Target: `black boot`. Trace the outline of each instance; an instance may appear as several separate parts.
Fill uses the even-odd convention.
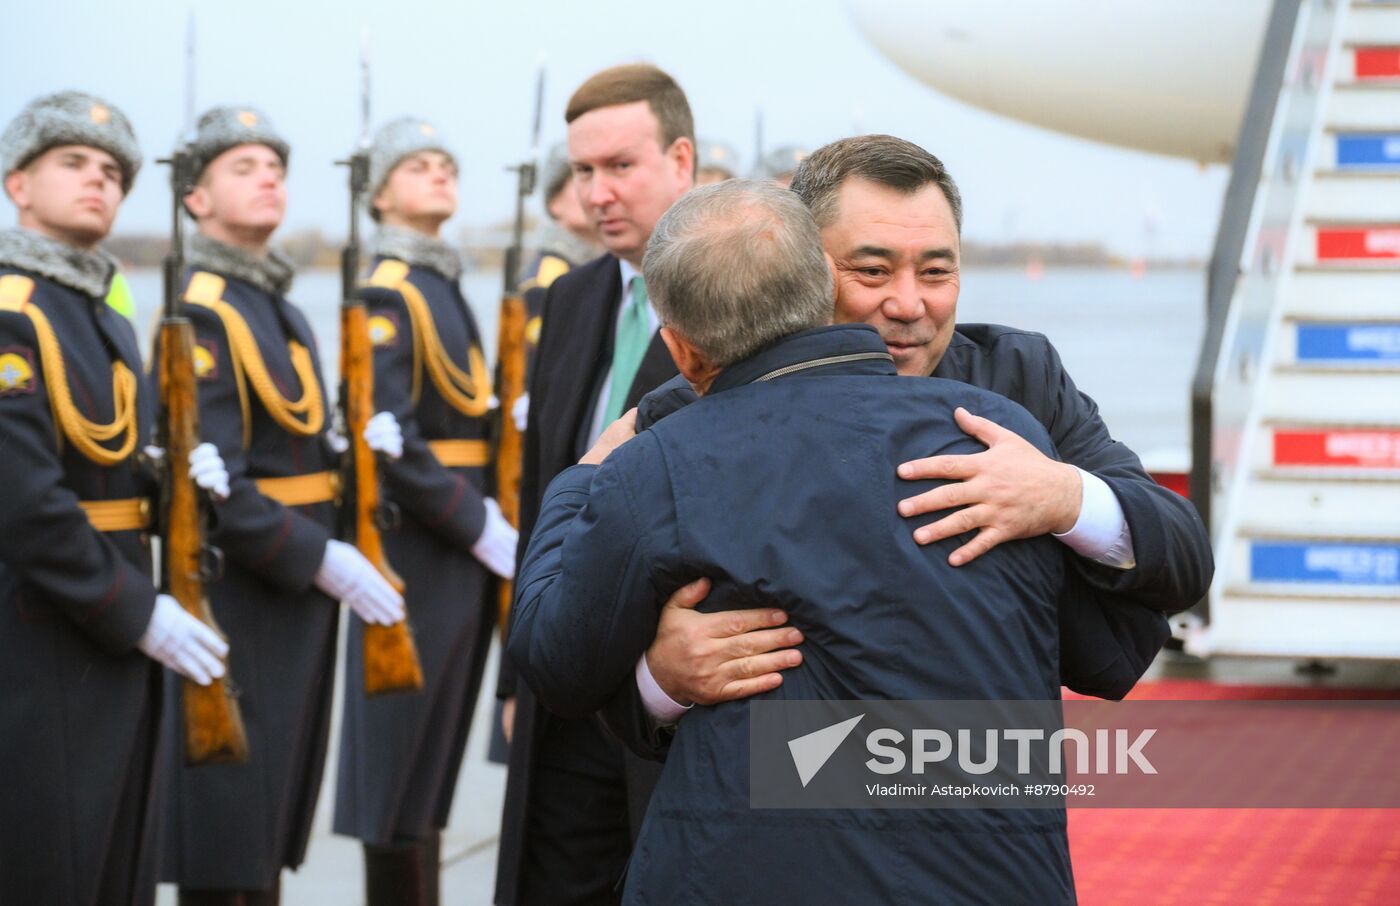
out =
[[[249,890],[243,892],[243,906],[280,906],[280,875],[273,883],[272,888],[265,890]]]
[[[179,888],[177,896],[178,906],[246,906],[241,890],[194,890]]]
[[[420,843],[409,843],[386,846],[364,845],[367,906],[422,906],[427,902],[427,888]]]
[[[425,894],[421,906],[440,906],[441,886],[441,831],[435,830],[420,843],[421,864],[423,871]]]

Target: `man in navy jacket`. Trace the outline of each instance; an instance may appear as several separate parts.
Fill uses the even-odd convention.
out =
[[[643,269],[672,357],[702,399],[632,439],[633,417],[614,423],[582,461],[551,482],[523,562],[509,653],[539,699],[556,713],[581,717],[604,705],[652,642],[666,597],[700,576],[714,580],[707,606],[716,609],[780,608],[805,637],[803,661],[769,699],[1057,699],[1059,692],[1057,599],[1066,567],[1057,542],[1045,536],[1000,544],[958,569],[947,562],[969,533],[921,546],[894,505],[909,491],[895,475],[898,464],[922,456],[971,454],[981,447],[954,420],[957,410],[982,412],[1052,459],[1056,454],[1046,430],[1019,404],[965,384],[938,379],[897,380],[894,356],[868,326],[831,326],[832,284],[816,223],[794,195],[765,184],[732,182],[695,191],[673,206],[654,230]],[[740,701],[698,710],[680,725],[627,875],[626,902],[830,901],[846,891],[866,901],[932,900],[1062,903],[1074,901],[1063,810],[999,812],[765,812],[748,807],[748,703]],[[935,491],[943,482],[922,481],[916,490]]]

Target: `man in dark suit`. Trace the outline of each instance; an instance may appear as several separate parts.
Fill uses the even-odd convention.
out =
[[[656,331],[656,321],[638,271],[652,228],[672,203],[692,187],[694,175],[694,128],[688,102],[674,79],[652,65],[627,65],[605,70],[588,79],[573,95],[566,110],[570,158],[579,197],[609,253],[555,280],[545,300],[539,348],[530,378],[531,395],[522,469],[520,533],[527,538],[535,522],[543,489],[556,474],[576,462],[606,426],[677,371]],[[615,887],[630,850],[629,817],[622,749],[592,718],[572,720],[546,715],[525,683],[518,683],[508,660],[504,658],[499,695],[509,701],[505,713],[512,743],[495,894],[498,905],[616,903]]]
[[[963,409],[986,412],[1048,459],[1056,456],[1047,431],[1017,403],[962,382],[927,378],[900,380],[880,335],[867,325],[832,325],[832,284],[816,223],[793,194],[770,184],[736,181],[697,190],[677,203],[655,227],[644,268],[663,319],[662,337],[700,400],[632,438],[629,417],[614,423],[595,447],[549,485],[522,567],[510,655],[547,707],[579,717],[602,705],[651,641],[664,597],[698,575],[715,577],[710,605],[719,610],[762,604],[784,610],[806,634],[807,661],[769,700],[1056,700],[1059,693],[1057,603],[1065,566],[1058,542],[1043,535],[1001,545],[967,568],[950,566],[948,556],[964,538],[920,547],[893,506],[902,493],[895,466],[913,456],[972,454],[979,445],[953,419]],[[749,802],[750,706],[741,701],[698,710],[682,722],[627,871],[625,903],[975,902],[1068,904],[1074,900],[1063,808],[980,811],[930,807],[910,810],[754,809]]]
[[[1002,394],[1024,405],[1050,433],[1063,461],[1052,460],[994,421],[969,412],[957,415],[961,428],[988,447],[981,453],[925,459],[901,465],[900,477],[911,480],[933,477],[958,479],[936,490],[901,501],[900,514],[910,518],[957,505],[961,510],[914,532],[922,545],[974,530],[976,537],[949,555],[952,566],[963,566],[1004,540],[1056,533],[1070,565],[1061,608],[1061,679],[1076,691],[1117,698],[1130,689],[1167,637],[1163,613],[1189,608],[1206,592],[1213,570],[1209,539],[1191,503],[1154,484],[1130,449],[1111,438],[1092,400],[1078,391],[1046,337],[997,325],[954,324],[959,286],[960,194],[941,161],[919,147],[891,136],[865,136],[835,141],[804,160],[791,186],[817,218],[826,250],[836,265],[836,320],[868,323],[879,330],[901,374],[956,379]],[[679,591],[663,612],[656,640],[637,666],[636,682],[624,685],[607,710],[608,721],[634,748],[657,756],[664,751],[666,735],[659,727],[680,718],[689,702],[710,704],[770,690],[782,682],[780,671],[801,663],[800,633],[782,625],[785,615],[766,609],[707,615],[694,609],[706,590],[702,580]],[[669,387],[668,403],[686,394]]]

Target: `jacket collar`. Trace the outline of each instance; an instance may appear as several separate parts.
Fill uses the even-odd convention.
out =
[[[380,226],[374,240],[374,254],[380,257],[400,260],[412,266],[433,270],[451,282],[456,282],[462,274],[461,258],[457,250],[440,240],[405,228],[390,226]]]
[[[707,395],[755,382],[775,379],[790,374],[807,373],[861,375],[896,375],[897,371],[884,343],[875,329],[865,324],[840,324],[807,330],[784,338],[753,355],[722,370],[712,384]]]
[[[294,275],[294,267],[286,257],[274,250],[270,250],[266,258],[259,258],[241,249],[215,240],[201,233],[196,232],[189,238],[185,266],[198,270],[205,270],[243,281],[270,295],[285,296],[290,288]]]
[[[116,269],[116,259],[101,250],[89,251],[71,246],[28,229],[0,230],[0,265],[6,265],[38,275],[93,298],[104,299],[108,293],[112,277]]]

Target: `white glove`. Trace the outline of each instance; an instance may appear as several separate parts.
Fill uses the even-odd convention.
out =
[[[158,594],[150,622],[146,631],[137,644],[139,650],[173,671],[202,685],[209,685],[213,679],[221,677],[226,673],[223,659],[228,655],[228,645],[219,635],[195,617],[186,612],[174,598],[165,594]]]
[[[502,515],[498,504],[492,497],[484,500],[486,511],[486,519],[482,533],[471,549],[471,553],[492,572],[504,579],[510,580],[514,578],[516,553],[518,541],[518,532]]]
[[[394,414],[388,411],[381,411],[369,419],[362,435],[371,450],[383,454],[392,461],[396,461],[402,457],[403,449],[403,441],[401,428]]]
[[[344,434],[339,431],[336,427],[330,427],[325,430],[324,436],[327,447],[337,456],[345,454],[348,450],[350,445]]]
[[[314,579],[316,587],[328,595],[347,604],[364,622],[391,625],[401,621],[405,614],[403,598],[383,577],[375,567],[352,545],[333,539],[328,541],[322,563]]]
[[[530,398],[528,393],[524,393],[517,399],[513,405],[511,414],[517,431],[522,433],[526,431],[527,425]]]
[[[206,442],[200,444],[191,451],[189,457],[190,470],[188,475],[198,486],[208,492],[214,500],[221,502],[227,500],[230,494],[229,477],[226,466],[214,444]]]

